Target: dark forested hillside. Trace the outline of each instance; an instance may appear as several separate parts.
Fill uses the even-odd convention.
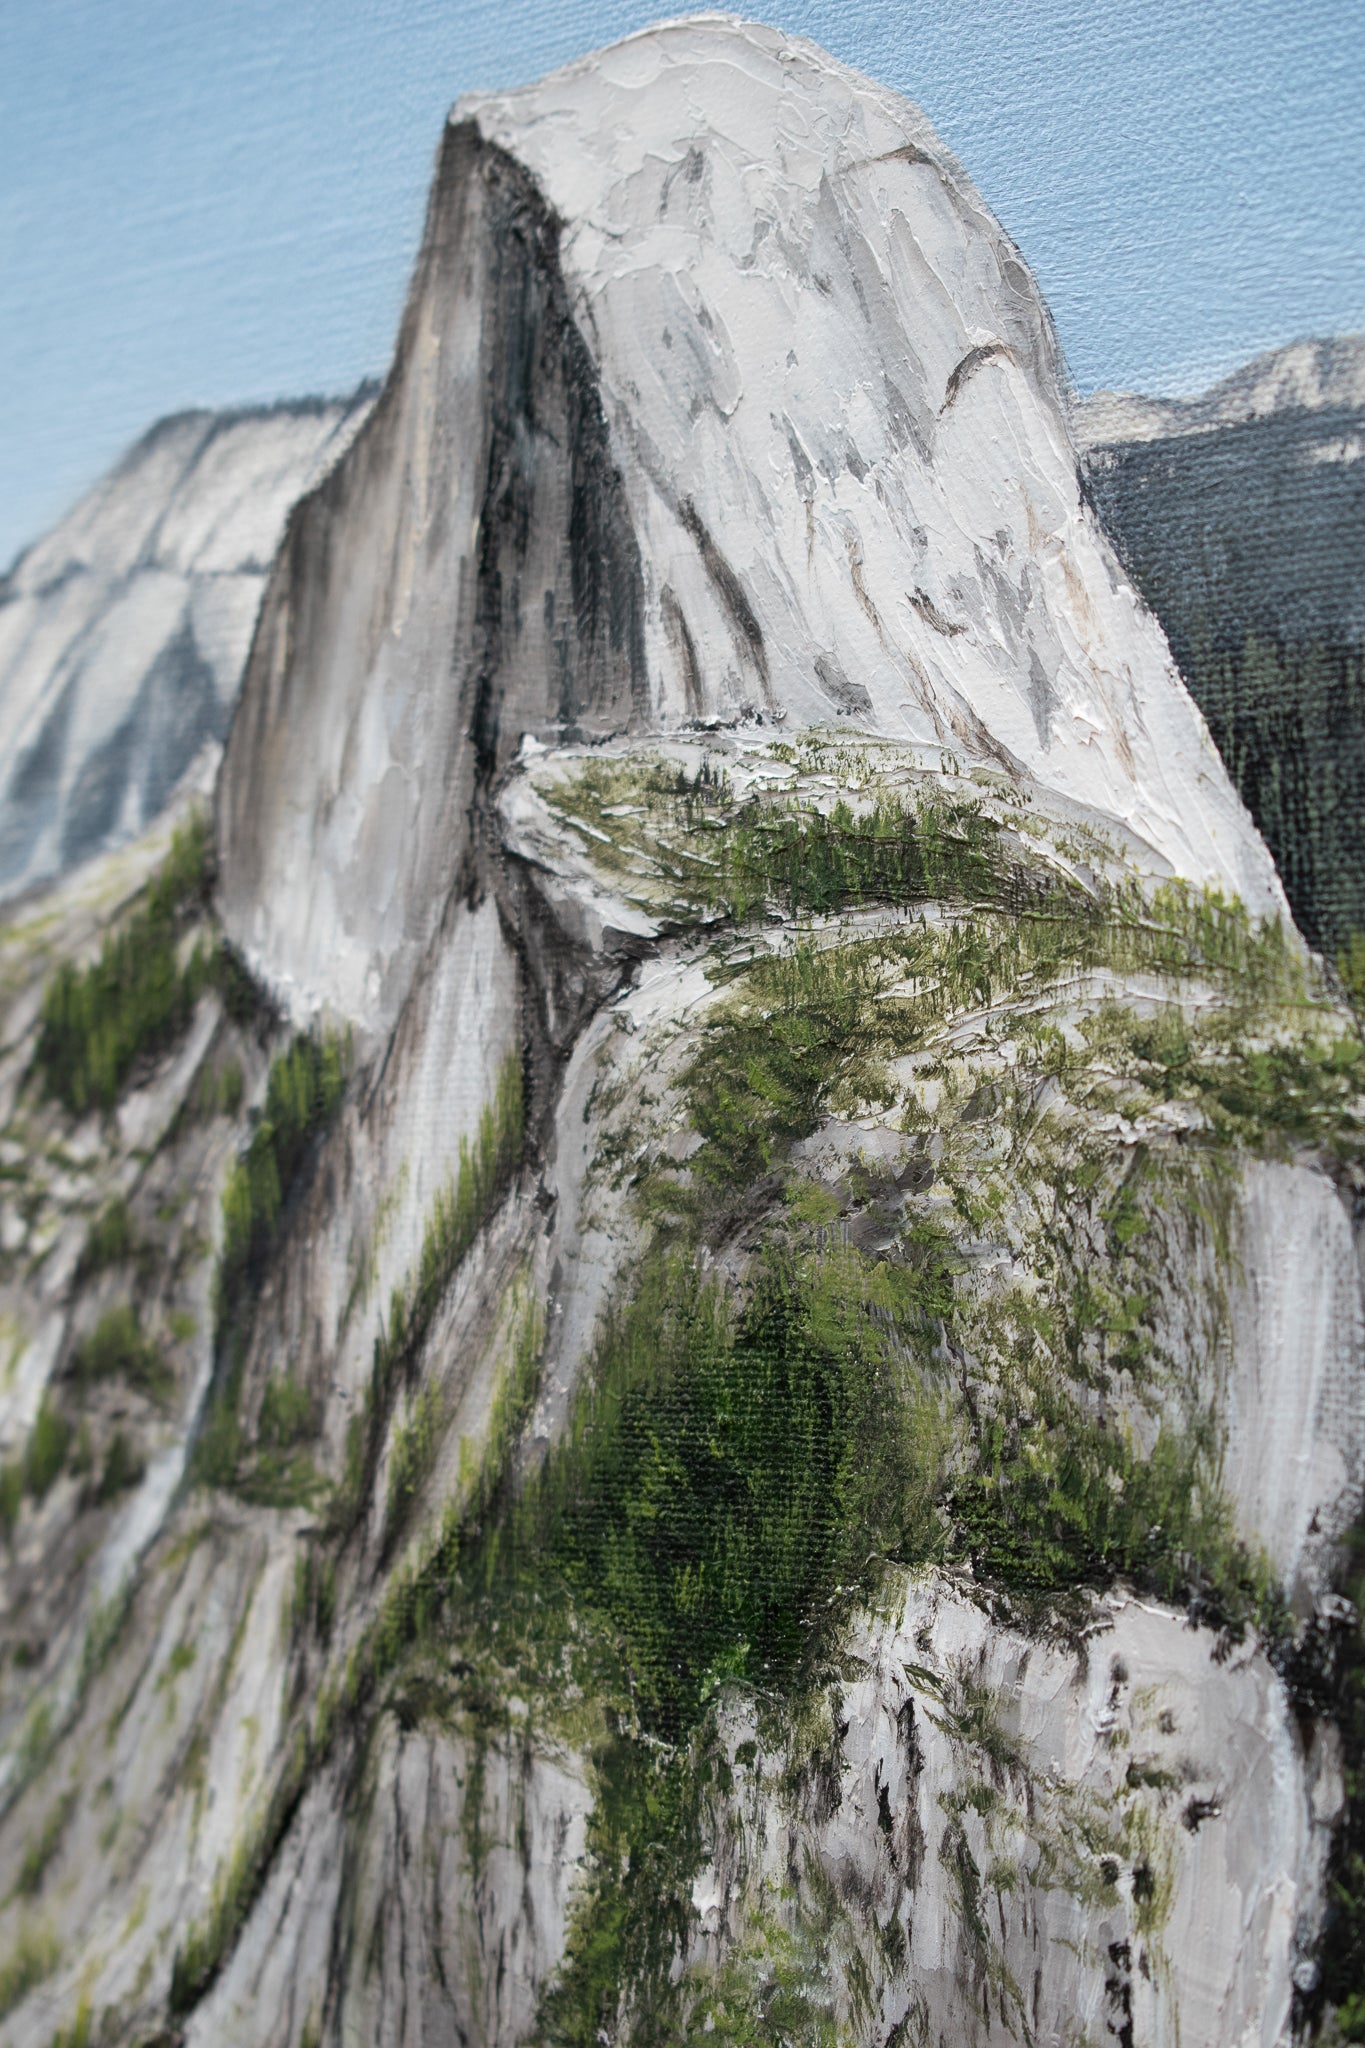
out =
[[[1088,489],[1128,572],[1165,627],[1169,642],[1243,796],[1271,846],[1301,927],[1314,946],[1337,953],[1365,926],[1365,428],[1365,410],[1290,411],[1205,432],[1096,448],[1088,456]]]

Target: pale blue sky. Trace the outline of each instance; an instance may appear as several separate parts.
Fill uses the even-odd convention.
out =
[[[642,0],[0,0],[0,563],[54,519],[151,419],[171,410],[349,388],[387,363],[443,116],[461,89],[521,81],[661,15]],[[1261,349],[1301,335],[1365,328],[1365,15],[1360,0],[777,0],[755,12],[814,39],[920,102],[1025,251],[1052,306],[1077,384],[1189,392]]]

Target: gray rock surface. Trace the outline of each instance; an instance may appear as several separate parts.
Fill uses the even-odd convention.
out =
[[[349,402],[318,402],[236,413],[188,412],[159,422],[57,528],[23,553],[0,583],[0,902],[21,895],[146,829],[196,763],[206,787],[233,710],[264,583],[292,502],[341,454],[369,406],[365,396]]]
[[[1282,904],[1278,882],[1154,628],[1123,581],[1080,494],[1049,317],[1022,261],[917,110],[802,43],[718,18],[648,33],[518,94],[461,101],[448,128],[391,381],[353,452],[299,516],[273,579],[220,790],[224,914],[247,955],[302,1016],[324,1005],[370,1030],[390,1025],[443,905],[477,783],[506,765],[525,731],[547,739],[760,718],[793,729],[842,717],[960,760],[1000,768],[1103,811],[1141,843],[1152,868],[1225,884],[1260,910]]]

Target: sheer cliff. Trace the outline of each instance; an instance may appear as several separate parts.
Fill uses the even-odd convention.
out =
[[[3,1227],[0,1505],[7,1529],[0,1687],[0,2040],[331,2042],[1284,2043],[1365,1985],[1353,1783],[1361,1653],[1348,1573],[1365,1472],[1359,1222],[1365,1053],[1340,988],[1293,931],[1272,862],[1081,492],[1049,320],[1024,263],[916,110],[797,39],[706,16],[640,36],[525,91],[457,105],[439,152],[426,233],[388,382],[342,457],[290,514],[264,595],[213,800],[69,879],[0,939]]]

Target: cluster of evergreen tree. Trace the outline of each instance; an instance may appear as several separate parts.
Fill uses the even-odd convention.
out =
[[[1343,457],[1365,431],[1365,408],[1290,410],[1208,432],[1094,449],[1086,461],[1086,490],[1137,589],[1156,615],[1231,774],[1276,858],[1297,923],[1312,946],[1365,971],[1365,463]]]
[[[1185,677],[1242,797],[1253,814],[1275,858],[1299,926],[1311,944],[1332,956],[1348,953],[1357,934],[1365,933],[1365,646],[1341,634],[1302,642],[1251,629],[1233,644],[1215,642],[1202,623],[1189,640],[1172,632]]]

